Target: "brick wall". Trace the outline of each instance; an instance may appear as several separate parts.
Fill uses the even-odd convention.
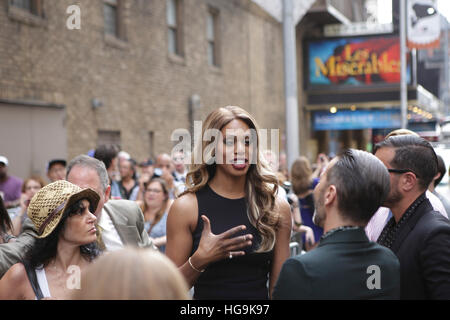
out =
[[[0,99],[33,100],[65,105],[67,110],[67,146],[69,159],[96,146],[98,130],[120,131],[122,147],[138,160],[144,159],[149,153],[149,130],[154,132],[155,153],[171,151],[170,135],[175,128],[189,128],[189,98],[194,94],[201,96],[201,118],[218,106],[238,105],[253,113],[262,128],[284,128],[283,54],[281,26],[247,0],[184,0],[184,59],[168,55],[165,0],[125,0],[126,13],[125,17],[126,41],[117,43],[105,38],[102,0],[43,0],[45,18],[40,22],[28,24],[11,14],[7,1],[0,1]],[[210,67],[207,62],[206,19],[208,4],[220,10],[221,54],[221,68]],[[75,3],[81,7],[81,30],[70,30],[66,28],[66,7]],[[90,104],[95,97],[104,105],[94,110]]]

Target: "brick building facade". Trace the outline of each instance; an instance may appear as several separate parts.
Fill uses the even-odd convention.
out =
[[[23,177],[33,173],[45,174],[45,161],[56,156],[71,158],[96,147],[99,142],[120,141],[121,147],[139,161],[151,155],[170,151],[173,145],[169,138],[175,128],[189,128],[192,120],[202,120],[207,113],[220,106],[235,105],[243,107],[254,115],[262,128],[275,128],[284,131],[283,50],[281,25],[249,0],[179,0],[174,2],[178,7],[177,34],[181,37],[177,42],[179,52],[171,53],[168,46],[167,0],[35,0],[27,1],[5,0],[0,2],[0,115],[0,153],[10,158],[12,172]],[[214,48],[217,60],[213,66],[208,60],[207,15],[214,12]],[[117,23],[115,36],[105,29],[106,5],[115,5]],[[66,24],[72,14],[65,12],[70,5],[79,5],[81,29],[70,30]],[[47,117],[47,123],[34,115],[40,110],[53,110],[56,115]],[[192,119],[190,109],[192,105],[196,106]],[[16,117],[10,115],[20,109]],[[22,148],[32,148],[25,153]],[[24,135],[24,127],[30,127]],[[46,130],[54,125],[53,131]]]

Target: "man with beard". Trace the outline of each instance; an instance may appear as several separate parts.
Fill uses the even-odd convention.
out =
[[[364,231],[364,227],[389,193],[389,174],[382,162],[367,152],[350,149],[331,161],[314,190],[315,207],[314,222],[325,230],[317,248],[305,254],[288,259],[283,266],[273,294],[274,299],[398,299],[400,291],[399,261],[391,251],[375,243],[369,241]]]
[[[437,157],[430,143],[419,137],[412,135],[392,136],[374,147],[375,156],[379,158],[388,169],[390,176],[390,183],[391,189],[384,205],[392,211],[393,216],[384,228],[377,242],[389,248],[397,255],[400,262],[401,284],[401,299],[450,299],[450,225],[449,221],[433,209],[425,194],[427,188],[437,172]]]
[[[377,241],[383,229],[392,216],[392,213],[389,208],[381,206],[376,212],[368,223],[366,227],[366,233],[370,241],[378,242]],[[440,212],[447,220],[448,218],[447,212],[441,200],[429,190],[426,191],[426,196],[430,202],[434,210]],[[386,139],[392,136],[404,135],[408,135],[412,134],[418,137],[420,136],[416,133],[407,129],[397,129],[390,132],[385,138]]]

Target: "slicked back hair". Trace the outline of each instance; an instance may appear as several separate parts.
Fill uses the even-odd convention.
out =
[[[434,181],[434,186],[436,187],[442,180],[446,173],[446,167],[443,158],[439,155],[437,155],[438,165],[438,169],[437,167],[439,174],[440,172],[440,177]]]
[[[336,185],[338,204],[339,210],[342,216],[356,223],[361,223],[366,224],[388,196],[390,185],[390,179],[388,171],[382,162],[370,153],[364,151],[352,149],[348,149],[338,156],[336,162],[327,171],[327,185]]]
[[[390,164],[394,169],[408,169],[415,173],[417,177],[419,185],[424,192],[426,190],[434,178],[438,171],[438,160],[435,151],[429,142],[422,138],[414,135],[401,135],[397,136],[393,136],[377,144],[374,149],[374,155],[380,148],[391,148],[395,149],[395,155]]]

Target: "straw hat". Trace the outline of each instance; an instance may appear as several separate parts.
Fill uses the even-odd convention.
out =
[[[42,187],[33,197],[28,208],[28,216],[32,221],[38,233],[38,238],[46,238],[56,228],[60,221],[62,216],[66,209],[79,200],[86,198],[95,209],[97,207],[100,197],[95,191],[89,188],[83,189],[65,180],[59,180]]]

